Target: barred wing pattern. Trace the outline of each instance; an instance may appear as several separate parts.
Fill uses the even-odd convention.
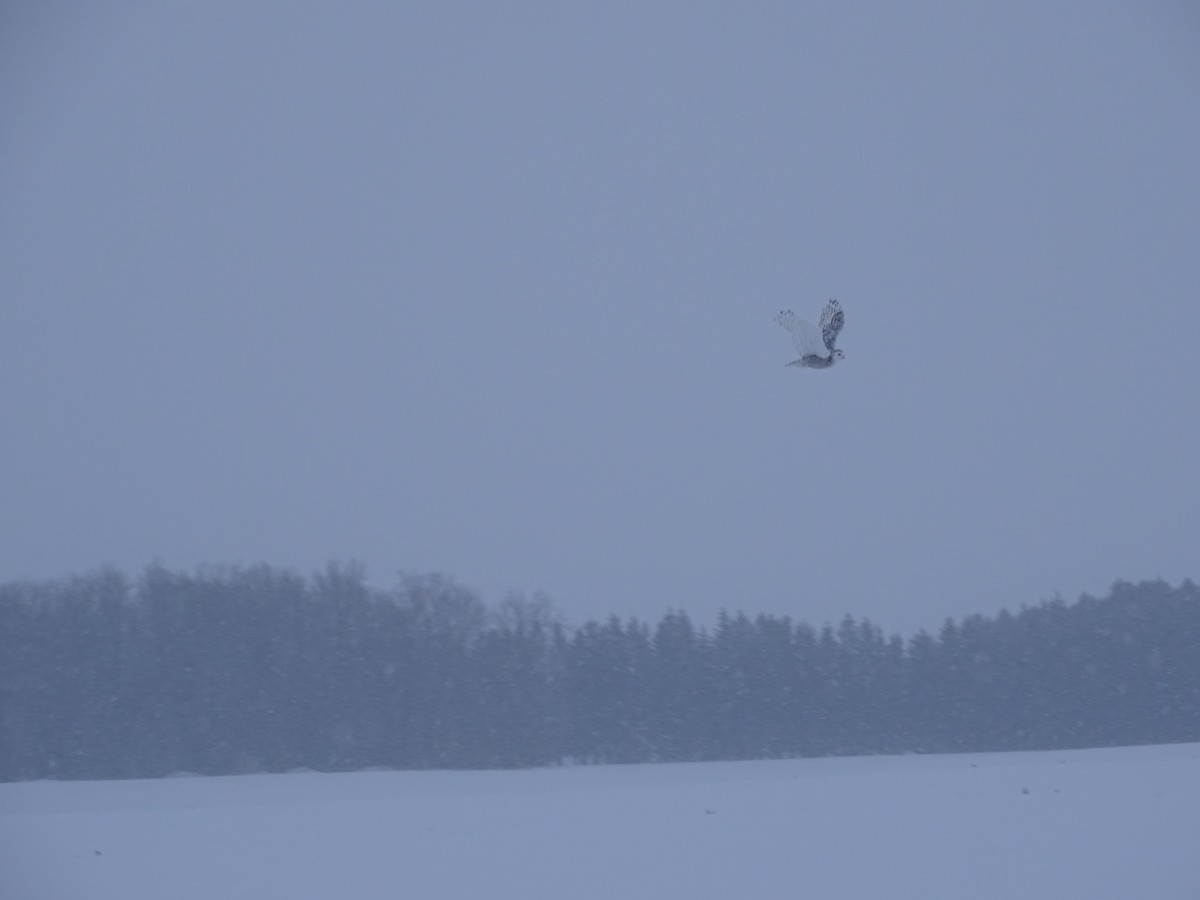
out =
[[[820,320],[820,325],[823,342],[829,353],[834,354],[837,337],[844,325],[844,314],[840,307],[839,301],[835,299],[830,299],[823,311]]]

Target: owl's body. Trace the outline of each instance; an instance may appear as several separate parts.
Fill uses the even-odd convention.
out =
[[[835,346],[838,335],[844,325],[844,314],[837,299],[830,299],[823,310],[819,322],[819,329],[807,321],[799,318],[790,310],[780,311],[775,321],[792,335],[799,357],[786,365],[818,369],[828,368],[844,357],[843,352]]]

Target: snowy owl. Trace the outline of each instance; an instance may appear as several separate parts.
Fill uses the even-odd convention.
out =
[[[807,321],[799,318],[790,310],[781,311],[776,318],[776,323],[791,333],[800,358],[786,365],[821,369],[828,368],[844,356],[843,351],[835,347],[837,338],[844,324],[844,314],[837,299],[830,299],[822,312],[819,322],[819,330]]]

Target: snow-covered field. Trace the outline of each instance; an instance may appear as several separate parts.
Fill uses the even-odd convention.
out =
[[[561,768],[531,771],[300,774],[110,782],[0,784],[0,896],[9,900],[295,900],[431,898],[606,898],[878,898],[922,900],[1200,898],[1200,744],[1062,752]]]

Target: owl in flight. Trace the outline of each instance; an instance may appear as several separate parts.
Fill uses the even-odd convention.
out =
[[[776,323],[791,333],[800,358],[786,365],[821,369],[828,368],[844,357],[843,351],[835,347],[837,338],[844,325],[844,314],[837,299],[830,299],[821,314],[818,328],[798,317],[790,310],[781,311],[776,318]]]

